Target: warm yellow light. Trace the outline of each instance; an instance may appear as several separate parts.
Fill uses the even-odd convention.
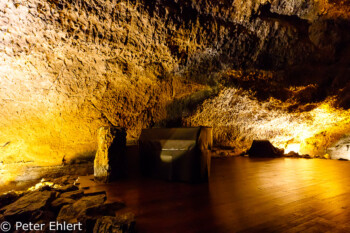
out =
[[[43,187],[46,186],[52,187],[55,188],[59,188],[62,186],[56,185],[52,182],[48,182],[43,180],[41,182],[36,184],[36,185],[29,188],[28,191],[34,191],[38,190]]]
[[[292,152],[299,153],[300,149],[300,144],[292,143],[293,144],[288,144],[285,149],[285,154],[289,154],[287,153]]]
[[[307,154],[313,157],[322,156],[328,153],[330,157],[335,157],[334,150],[326,150],[333,146],[345,135],[350,134],[350,110],[335,108],[336,98],[330,97],[321,103],[313,103],[307,112],[301,108],[297,111],[290,111],[291,106],[301,106],[300,104],[291,100],[284,102],[277,99],[271,98],[265,101],[260,101],[251,95],[252,93],[234,88],[229,88],[220,92],[218,96],[211,100],[204,102],[203,107],[192,116],[186,119],[187,125],[196,126],[202,125],[207,126],[213,126],[214,130],[213,134],[215,141],[231,146],[243,151],[250,148],[252,140],[269,140],[276,148],[284,148],[287,154],[292,151],[301,154]],[[306,89],[305,87],[300,87],[290,90],[295,92]],[[343,150],[348,150],[344,146]]]

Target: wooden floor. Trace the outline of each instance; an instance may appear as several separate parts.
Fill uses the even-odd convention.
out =
[[[137,228],[139,233],[204,232],[222,233],[226,232],[350,232],[350,162],[314,159],[252,159],[240,157],[223,159],[212,159],[212,171],[209,183],[192,185],[183,183],[173,183],[148,179],[132,178],[106,185],[96,185],[86,177],[82,179],[82,185],[90,185],[90,191],[106,190],[109,201],[124,200],[128,209],[136,214]]]

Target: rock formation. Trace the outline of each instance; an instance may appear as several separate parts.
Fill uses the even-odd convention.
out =
[[[10,223],[13,231],[15,228],[15,223],[19,222],[23,225],[18,227],[17,232],[27,231],[40,232],[46,232],[59,231],[64,228],[57,228],[69,225],[76,228],[71,232],[111,232],[108,230],[119,230],[116,232],[131,233],[135,232],[135,221],[132,213],[118,213],[119,210],[125,207],[124,203],[120,202],[106,202],[106,192],[86,193],[78,188],[76,184],[76,177],[66,176],[60,178],[43,180],[32,187],[28,191],[12,192],[0,195],[0,222],[6,221]],[[72,231],[67,228],[66,230]]]
[[[95,180],[102,182],[108,182],[118,177],[122,177],[125,173],[124,168],[125,168],[126,144],[126,134],[125,129],[113,127],[101,127],[98,132],[98,146],[94,162],[94,172]]]
[[[122,0],[112,1],[30,0],[26,1],[4,0],[0,4],[0,103],[2,110],[0,114],[0,164],[57,165],[64,160],[68,163],[74,159],[94,156],[97,145],[97,130],[102,126],[117,126],[127,128],[127,140],[137,140],[141,128],[155,126],[181,126],[183,119],[192,115],[194,110],[205,100],[219,93],[222,88],[236,85],[232,72],[258,70],[273,74],[271,79],[264,79],[264,83],[282,91],[272,93],[261,91],[263,100],[274,96],[284,102],[290,92],[283,91],[291,87],[312,87],[310,97],[296,100],[303,105],[322,102],[329,96],[337,95],[334,105],[346,108],[350,107],[349,88],[349,2],[333,0],[293,0],[229,0],[219,1],[197,0]],[[248,86],[239,86],[250,90],[249,82],[245,82]],[[243,80],[250,75],[244,75]]]
[[[250,148],[247,152],[247,154],[251,157],[264,158],[268,158],[279,157],[283,156],[284,152],[284,151],[274,147],[269,141],[265,140],[254,140],[251,147]]]

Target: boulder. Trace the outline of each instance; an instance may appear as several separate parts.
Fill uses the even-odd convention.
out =
[[[115,217],[109,216],[105,216],[98,218],[94,227],[93,232],[96,233],[107,233],[111,232],[122,233],[134,233],[135,231],[135,223],[134,216],[131,214],[122,214],[124,215],[119,215]]]
[[[16,201],[9,205],[8,205],[2,209],[1,210],[6,219],[16,219],[30,216],[36,211],[44,209],[52,199],[56,197],[57,193],[52,191],[34,191],[28,193]]]
[[[78,187],[73,184],[67,184],[69,185],[60,186],[56,187],[56,185],[54,189],[57,191],[62,192],[66,192],[75,191],[79,189]]]
[[[106,195],[106,191],[94,191],[90,192],[84,192],[84,196],[91,196],[102,195],[100,194]],[[89,189],[84,189],[87,190]]]
[[[116,178],[125,175],[123,169],[125,161],[126,139],[126,133],[125,129],[121,128],[113,127],[101,127],[98,131],[98,146],[94,162],[94,172],[95,180],[97,181],[106,183]]]
[[[113,230],[110,232],[134,232],[134,226],[135,222],[132,214],[125,214],[115,217],[118,210],[125,207],[124,202],[114,202],[106,203],[106,191],[97,191],[85,194],[83,190],[73,190],[77,188],[69,182],[65,182],[66,178],[62,178],[60,184],[55,184],[51,181],[43,180],[25,192],[10,192],[0,196],[1,204],[4,205],[0,211],[0,223],[7,220],[12,225],[19,221],[27,223],[40,224],[44,224],[47,226],[40,232],[49,232],[48,223],[53,221],[71,223],[81,223],[83,227],[83,232],[92,232],[97,221],[98,222],[97,233],[100,230]]]
[[[292,157],[297,158],[302,156],[298,153],[293,151],[288,152],[290,153],[283,155],[286,157]]]
[[[106,195],[102,194],[101,195],[91,196],[86,196],[82,198],[75,202],[75,203],[63,206],[60,211],[57,218],[57,221],[61,222],[65,221],[71,223],[78,222],[78,219],[83,218],[86,216],[86,212],[88,208],[98,205],[102,205],[106,200]]]
[[[283,149],[279,149],[275,147],[267,140],[254,140],[251,147],[247,152],[250,157],[260,157],[264,158],[279,157],[283,156],[284,152],[284,150]]]
[[[63,192],[60,196],[60,198],[65,198],[78,199],[82,197],[83,195],[84,197],[84,191],[82,190],[75,190],[77,191],[72,191],[64,193]]]
[[[1,208],[17,200],[22,196],[23,196],[23,192],[19,192],[11,191],[0,195],[0,208]]]
[[[77,176],[73,176],[67,175],[65,176],[64,176],[52,179],[52,182],[55,184],[61,185],[62,186],[70,184],[72,184],[76,181],[78,177]]]
[[[62,197],[58,198],[53,201],[52,201],[51,205],[52,209],[58,212],[63,206],[74,204],[76,201],[76,200],[69,198],[60,198]]]

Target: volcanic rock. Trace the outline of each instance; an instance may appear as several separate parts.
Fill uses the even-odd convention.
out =
[[[84,192],[84,196],[90,196],[103,195],[101,194],[106,195],[106,192],[104,191],[95,191],[91,192]]]
[[[82,190],[77,190],[75,191],[74,191],[63,193],[60,195],[60,198],[66,198],[77,199],[83,196],[84,195],[84,191]]]
[[[0,195],[0,208],[1,208],[15,201],[20,198],[20,197],[24,195],[22,194],[24,193],[20,192],[10,191],[12,192],[8,192],[4,194]]]
[[[78,221],[78,219],[83,218],[86,216],[86,212],[88,208],[98,205],[100,205],[104,203],[106,199],[106,195],[101,194],[103,195],[91,196],[87,196],[82,198],[74,203],[69,205],[63,206],[58,215],[57,220],[61,222],[65,221],[73,223]]]
[[[293,151],[291,151],[283,156],[288,157],[293,157],[298,158],[296,157],[300,157],[302,156],[298,153]]]
[[[52,200],[51,206],[56,212],[56,210],[58,211],[64,206],[73,204],[77,201],[76,200],[69,198],[60,198],[62,197],[58,198],[53,201]]]
[[[12,219],[16,218],[17,219],[24,216],[28,216],[35,212],[36,211],[44,209],[48,204],[56,195],[58,193],[51,191],[33,191],[35,192],[30,192],[20,198],[16,201],[9,205],[0,210],[2,210],[5,217],[7,219],[11,218]]]
[[[350,157],[350,134],[347,134],[342,137],[335,143],[330,147],[327,150],[327,152],[332,159],[347,159],[347,161]]]
[[[106,191],[94,191],[92,192],[84,192],[84,196],[94,196],[102,194],[107,195]],[[84,190],[88,190],[89,188],[91,187],[87,187],[88,189],[84,189]]]
[[[131,214],[123,214],[125,215],[121,215],[114,217],[108,216],[104,216],[97,219],[96,223],[93,230],[94,233],[107,233],[111,232],[126,233],[131,233],[135,232],[135,223],[134,216]]]
[[[319,67],[336,65],[334,71],[338,72],[337,65],[348,67],[347,50],[349,46],[349,1],[289,0],[232,0],[228,1],[170,0],[110,1],[34,0],[22,1],[2,0],[0,4],[1,28],[7,32],[3,37],[0,54],[2,65],[0,83],[0,100],[2,108],[0,132],[1,161],[5,164],[18,164],[31,161],[32,165],[48,162],[48,154],[51,163],[58,164],[71,161],[82,161],[80,157],[94,156],[96,145],[96,132],[101,125],[116,125],[128,128],[128,139],[136,141],[142,128],[177,119],[180,125],[182,119],[206,99],[210,97],[208,85],[219,84],[221,76],[231,69],[285,70],[289,74],[291,68],[309,66],[312,73]],[[321,75],[305,74],[306,79],[299,83],[300,76],[296,75],[281,82],[275,77],[266,80],[268,88],[275,82],[279,91],[294,86],[303,86],[314,83],[325,93],[319,101],[335,94],[350,82],[345,74],[338,81],[330,66]],[[231,127],[232,119],[231,115],[228,120],[218,124],[218,117],[205,117],[213,123],[204,125],[223,126],[214,128],[214,140],[222,145],[235,142],[231,138],[232,132],[239,132],[253,127],[242,125]],[[241,145],[246,138],[248,142],[255,132],[248,132],[248,135],[237,139],[233,146]],[[0,172],[0,180],[12,179]],[[16,175],[23,175],[22,169],[13,170]],[[227,115],[227,106],[218,103],[225,110],[222,115]],[[226,134],[221,134],[222,127],[227,127]],[[344,59],[344,65],[335,63]],[[193,100],[198,94],[203,97]],[[191,108],[186,108],[188,101]],[[237,107],[241,104],[230,104]],[[240,109],[234,110],[242,114]],[[267,93],[266,98],[272,97]]]
[[[247,152],[250,157],[261,157],[265,158],[274,157],[280,157],[283,155],[284,151],[275,147],[267,140],[254,140],[251,147]]]
[[[69,223],[81,223],[83,227],[82,232],[92,232],[98,219],[98,229],[110,229],[114,232],[134,232],[134,226],[135,222],[132,214],[125,214],[115,217],[117,211],[125,207],[124,202],[105,203],[106,199],[106,191],[100,191],[84,194],[84,190],[75,190],[78,186],[72,186],[73,179],[58,178],[53,184],[52,180],[44,179],[29,189],[25,192],[10,192],[0,196],[1,204],[5,205],[0,211],[0,222],[7,221],[13,224],[18,221],[42,224],[46,224],[42,232],[50,232],[48,226],[48,222],[56,221],[60,223],[66,222]],[[103,219],[104,216],[109,216],[110,218]],[[66,191],[72,189],[75,191]],[[63,189],[59,184],[63,185]],[[62,192],[57,192],[58,189]]]
[[[62,176],[57,178],[49,179],[44,179],[44,181],[51,182],[57,185],[65,186],[66,185],[70,184],[74,184],[74,183],[78,178],[79,177],[75,176],[65,175],[67,176]]]
[[[95,180],[102,182],[109,182],[114,178],[123,175],[123,169],[126,146],[126,134],[125,129],[113,127],[101,127],[98,131],[98,147],[95,158],[94,165],[94,172]]]
[[[75,191],[79,189],[78,187],[72,184],[70,184],[60,187],[55,187],[55,190],[60,192],[64,192]]]
[[[38,222],[47,224],[49,222],[55,220],[56,216],[56,215],[53,211],[49,210],[36,210],[32,215],[29,220],[32,222],[34,222],[38,223]]]

